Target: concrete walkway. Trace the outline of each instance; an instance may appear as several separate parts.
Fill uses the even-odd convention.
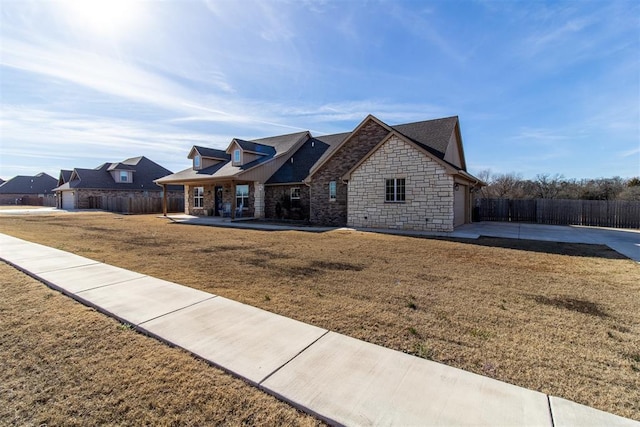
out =
[[[517,239],[605,245],[630,259],[640,262],[640,230],[576,226],[563,226],[506,222],[479,222],[460,226],[450,233],[440,232],[428,232],[386,229],[357,228],[361,231],[420,237],[438,237],[476,239],[480,236]],[[231,220],[227,218],[211,217],[200,217],[181,214],[168,216],[171,221],[185,224],[250,229],[266,231],[278,231],[293,230],[311,232],[324,232],[337,229],[334,227],[302,226],[255,221]]]
[[[211,294],[109,265],[59,250],[0,234],[0,258],[51,287],[163,341],[179,346],[299,408],[332,424],[345,425],[406,425],[576,426],[640,426],[640,422],[620,417],[566,400],[509,384],[361,341]]]

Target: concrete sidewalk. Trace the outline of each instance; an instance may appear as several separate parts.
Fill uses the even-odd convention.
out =
[[[62,251],[0,234],[0,258],[53,288],[164,341],[183,348],[307,412],[332,424],[345,425],[402,425],[583,426],[640,426],[640,422],[620,417],[572,402],[371,344],[201,291],[115,267]]]

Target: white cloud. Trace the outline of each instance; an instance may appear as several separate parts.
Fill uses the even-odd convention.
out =
[[[189,148],[193,145],[213,146],[215,141],[227,143],[230,139],[230,135],[192,132],[162,124],[120,119],[110,119],[96,116],[62,113],[15,106],[3,106],[3,118],[0,124],[3,135],[3,141],[0,151],[2,155],[2,170],[17,170],[21,164],[30,164],[37,169],[49,169],[53,162],[67,169],[75,167],[94,167],[106,161],[116,161],[140,155],[144,155],[172,170],[185,167],[188,162],[186,156]]]
[[[629,157],[636,156],[640,155],[640,147],[633,149],[619,153],[619,156],[622,157]],[[640,169],[640,164],[638,166]]]
[[[128,63],[113,60],[109,58],[54,44],[39,46],[9,38],[5,38],[0,46],[0,63],[5,66],[64,80],[107,94],[172,110],[179,109],[184,104],[182,100],[194,95],[184,88],[166,79]]]

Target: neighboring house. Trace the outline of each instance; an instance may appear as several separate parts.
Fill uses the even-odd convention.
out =
[[[56,179],[45,173],[40,173],[34,176],[17,176],[6,181],[0,185],[0,204],[5,205],[27,204],[34,205],[52,205],[54,198],[53,188],[56,187]]]
[[[484,184],[467,172],[458,117],[454,117],[390,126],[370,115],[351,132],[317,137],[306,132],[248,141],[234,139],[225,151],[195,146],[191,150],[188,157],[193,160],[193,167],[155,181],[160,185],[185,184],[185,212],[190,214],[243,215],[258,218],[278,218],[307,219],[314,224],[325,225],[436,231],[451,231],[454,227],[471,221],[471,193]]]
[[[163,189],[154,184],[154,180],[172,173],[167,169],[143,156],[139,156],[115,163],[105,163],[93,169],[76,168],[72,170],[61,170],[55,191],[57,195],[57,207],[64,209],[107,209],[106,202],[108,198],[146,199],[158,199],[164,196]],[[182,197],[183,189],[179,186],[170,186],[167,190],[167,195]]]

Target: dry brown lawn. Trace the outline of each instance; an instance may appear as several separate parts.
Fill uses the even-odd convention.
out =
[[[0,218],[1,232],[217,294],[360,339],[571,400],[640,421],[640,266],[603,246],[489,239],[458,241],[413,238],[340,230],[322,233],[252,231],[176,224],[153,216],[123,216],[99,213]]]
[[[56,292],[0,261],[0,284],[2,291],[0,302],[0,361],[0,425],[7,425],[229,425],[319,425],[317,420],[239,380],[190,356],[185,352],[145,337],[111,319]]]

